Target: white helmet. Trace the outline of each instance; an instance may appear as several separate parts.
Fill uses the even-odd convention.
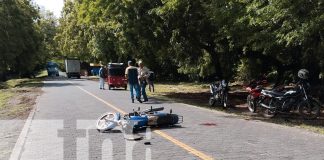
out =
[[[307,80],[309,77],[309,71],[306,69],[300,69],[298,72],[298,77],[302,79]]]

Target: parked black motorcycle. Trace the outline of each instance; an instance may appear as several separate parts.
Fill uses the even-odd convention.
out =
[[[259,104],[262,110],[264,117],[270,118],[274,117],[278,113],[288,113],[291,111],[298,111],[303,118],[308,119],[314,119],[318,117],[320,113],[321,106],[311,97],[307,94],[306,90],[308,89],[309,84],[305,81],[308,76],[304,75],[309,73],[303,73],[301,69],[298,73],[298,77],[301,78],[300,82],[294,88],[284,92],[280,92],[272,90],[262,90],[261,93]]]
[[[210,106],[214,106],[215,104],[222,105],[225,109],[228,105],[228,93],[229,89],[228,82],[227,82],[224,80],[220,81],[222,82],[214,83],[210,84],[210,88],[211,96],[209,100],[209,104]]]

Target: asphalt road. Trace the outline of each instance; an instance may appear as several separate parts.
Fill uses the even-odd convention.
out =
[[[244,119],[228,114],[178,103],[162,102],[150,99],[148,103],[131,103],[129,96],[129,91],[119,90],[100,90],[97,82],[84,79],[66,79],[61,77],[46,80],[43,88],[44,94],[38,98],[36,111],[27,121],[12,153],[11,159],[33,160],[42,159],[50,160],[62,159],[66,160],[79,159],[175,159],[240,159],[244,160],[251,159],[279,159],[324,160],[324,136],[295,128],[257,121]],[[95,130],[95,120],[105,112],[129,112],[139,107],[143,109],[151,107],[165,107],[167,112],[171,107],[174,113],[184,116],[184,124],[171,128],[163,128],[149,132],[139,133],[145,136],[143,140],[137,141],[125,140],[123,134],[117,129],[109,133],[100,133]],[[150,146],[144,143],[150,141]]]

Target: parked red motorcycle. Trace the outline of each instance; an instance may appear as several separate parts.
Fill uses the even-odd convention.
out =
[[[250,112],[255,113],[257,110],[257,102],[259,99],[261,94],[262,88],[266,86],[268,84],[267,80],[258,80],[260,81],[255,80],[251,82],[244,88],[249,92],[249,96],[248,94],[247,99],[248,108]]]

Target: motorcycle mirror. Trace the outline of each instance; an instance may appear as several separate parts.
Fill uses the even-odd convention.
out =
[[[172,109],[170,109],[170,114],[172,114]]]
[[[138,111],[140,111],[140,107],[138,107]]]

